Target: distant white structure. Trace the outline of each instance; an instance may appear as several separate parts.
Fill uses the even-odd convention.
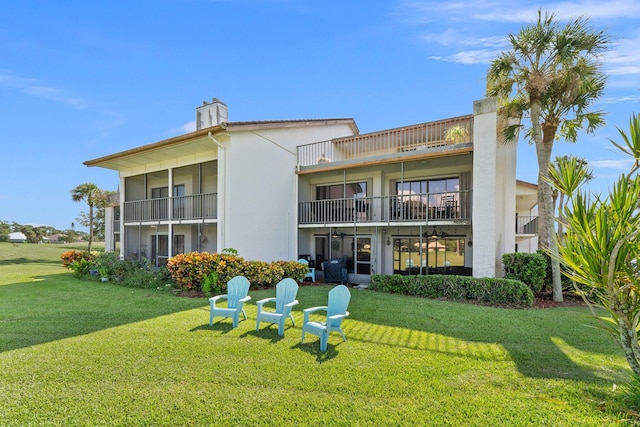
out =
[[[27,238],[26,237],[22,232],[14,232],[9,234],[9,242],[18,243],[25,243]]]

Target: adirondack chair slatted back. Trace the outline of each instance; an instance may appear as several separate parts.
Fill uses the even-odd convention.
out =
[[[295,300],[297,295],[298,289],[298,285],[293,279],[289,278],[285,278],[279,282],[276,286],[276,313],[284,313],[285,305],[290,303]]]
[[[346,313],[350,301],[351,295],[347,287],[340,285],[331,290],[328,295],[327,318],[327,325],[331,328],[339,328],[342,322],[342,318],[332,320],[328,319],[333,315]]]
[[[238,308],[239,300],[247,296],[250,285],[248,279],[243,276],[236,276],[227,282],[228,308]]]

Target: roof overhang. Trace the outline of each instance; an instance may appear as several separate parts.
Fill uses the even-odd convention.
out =
[[[226,134],[226,126],[223,122],[223,124],[207,128],[161,141],[91,160],[83,162],[84,165],[91,167],[95,166],[120,171],[132,170],[152,164],[156,164],[166,162],[167,160],[199,155],[208,150],[215,151],[216,147],[214,143],[209,137],[209,132],[213,135]]]

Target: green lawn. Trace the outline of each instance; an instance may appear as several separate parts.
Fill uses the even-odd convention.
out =
[[[304,345],[300,343],[302,308],[325,304],[329,286],[301,286],[295,328],[288,323],[284,338],[278,337],[276,325],[255,331],[256,299],[274,295],[274,290],[255,291],[247,308],[248,319],[232,330],[230,319],[219,320],[209,329],[207,299],[177,298],[167,292],[125,288],[106,283],[78,281],[60,265],[59,254],[69,247],[60,245],[13,245],[0,242],[0,426],[49,425],[124,426],[267,425],[440,425],[506,426],[511,425],[593,426],[620,425],[618,386],[627,382],[630,371],[619,347],[582,308],[511,310],[406,297],[352,289],[351,316],[343,323],[348,341],[344,344],[338,334],[330,336],[328,352],[320,354],[317,336],[307,335]]]

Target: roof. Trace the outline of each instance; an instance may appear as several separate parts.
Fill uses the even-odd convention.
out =
[[[333,119],[309,119],[287,120],[255,121],[228,122],[217,125],[149,144],[83,162],[88,167],[97,166],[115,170],[119,170],[125,167],[143,166],[149,163],[169,158],[173,158],[191,154],[201,153],[212,147],[212,142],[208,135],[223,134],[229,132],[274,129],[335,124],[348,124],[357,135],[359,131],[353,118],[335,118]]]

